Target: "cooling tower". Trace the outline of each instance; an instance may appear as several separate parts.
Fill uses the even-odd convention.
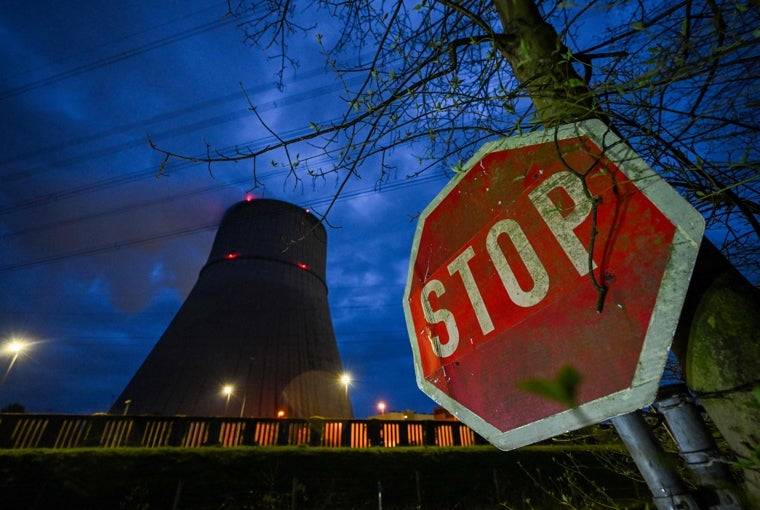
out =
[[[207,262],[200,272],[198,280],[174,319],[111,409],[111,413],[210,416],[276,417],[283,410],[286,417],[301,418],[313,416],[351,418],[353,414],[346,389],[339,380],[342,369],[327,302],[326,270],[326,232],[322,224],[306,211],[292,204],[270,199],[257,199],[235,204],[224,215]]]

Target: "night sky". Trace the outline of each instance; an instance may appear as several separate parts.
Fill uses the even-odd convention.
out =
[[[374,416],[381,400],[388,410],[431,413],[436,404],[417,388],[402,303],[417,216],[453,176],[447,167],[424,169],[426,142],[365,161],[354,176],[333,173],[311,178],[330,169],[338,155],[306,142],[290,148],[290,158],[300,164],[292,173],[281,150],[268,153],[253,166],[250,161],[211,165],[172,159],[161,173],[163,155],[149,146],[148,139],[164,150],[195,157],[251,151],[314,132],[313,127],[333,124],[352,111],[345,88],[356,92],[366,75],[348,72],[343,82],[327,67],[316,36],[330,49],[344,27],[319,15],[310,2],[297,5],[299,20],[314,31],[289,35],[286,50],[297,62],[287,61],[280,83],[276,44],[267,51],[248,45],[241,27],[262,9],[233,16],[226,0],[99,2],[91,0],[5,0],[0,9],[0,345],[22,338],[28,345],[11,366],[12,354],[0,348],[0,408],[19,402],[28,412],[95,413],[108,410],[164,332],[191,289],[207,259],[219,221],[230,206],[249,197],[282,199],[324,216],[328,237],[327,280],[332,318],[343,366],[353,379],[349,392],[356,417]],[[616,27],[627,26],[637,6],[633,2],[622,8],[585,10],[564,36],[575,53]],[[371,49],[346,56],[346,68],[368,59]],[[710,140],[729,161],[735,145]],[[717,220],[711,234],[724,239],[723,225]],[[510,116],[493,122],[508,132]],[[451,155],[466,161],[472,154]]]
[[[282,91],[275,84],[279,62],[244,44],[238,18],[227,15],[227,2],[216,0],[151,2],[35,1],[6,0],[0,8],[0,266],[0,340],[23,338],[30,346],[19,357],[0,392],[0,407],[19,402],[30,412],[93,413],[107,411],[157,341],[191,289],[209,253],[216,228],[225,210],[248,195],[285,200],[319,212],[325,211],[340,182],[335,176],[297,181],[280,168],[258,163],[259,185],[254,188],[250,163],[208,166],[175,162],[157,179],[162,156],[149,147],[146,135],[163,148],[192,155],[203,155],[206,142],[216,147],[260,147],[275,140],[248,110],[241,83],[269,128],[286,137],[309,130],[309,123],[326,123],[345,112],[337,79],[325,69],[314,37],[294,37],[290,48],[299,58],[299,68],[286,70]],[[328,281],[331,312],[344,368],[354,377],[349,391],[357,418],[376,414],[377,401],[386,401],[388,409],[430,412],[436,404],[417,389],[401,304],[416,216],[449,179],[443,171],[432,171],[419,178],[406,179],[416,168],[416,155],[395,152],[392,163],[399,169],[385,185],[377,186],[378,168],[361,168],[361,176],[352,180],[328,216]],[[318,150],[306,147],[298,156],[313,168],[330,166]],[[3,352],[0,368],[4,373],[11,357]],[[337,28],[326,26],[323,32],[328,39]]]

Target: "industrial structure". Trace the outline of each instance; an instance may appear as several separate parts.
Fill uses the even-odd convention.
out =
[[[290,203],[269,199],[255,199],[234,204],[224,215],[208,258],[193,289],[167,329],[112,407],[111,414],[305,418],[315,416],[331,418],[352,418],[353,414],[346,386],[340,382],[342,368],[327,301],[326,268],[326,231],[322,224],[307,211]]]

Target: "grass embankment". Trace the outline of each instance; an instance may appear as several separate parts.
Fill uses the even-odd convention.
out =
[[[636,480],[636,470],[625,450],[618,446],[575,445],[571,446],[536,446],[505,453],[488,446],[464,448],[412,448],[334,449],[306,447],[280,447],[121,449],[15,450],[0,451],[0,506],[6,510],[59,508],[102,509],[379,509],[378,490],[382,489],[382,509],[391,509],[590,508],[643,508],[651,498],[645,486]]]

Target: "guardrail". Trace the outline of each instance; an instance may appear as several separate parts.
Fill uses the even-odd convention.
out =
[[[267,419],[212,417],[29,414],[0,413],[0,449],[102,447],[107,448],[130,447],[156,448],[160,447],[251,446],[276,446],[295,445],[360,448],[375,447],[432,446],[442,447],[487,444],[484,440],[465,425],[455,421],[427,420],[423,421],[355,420],[336,420],[320,418],[300,419]]]

